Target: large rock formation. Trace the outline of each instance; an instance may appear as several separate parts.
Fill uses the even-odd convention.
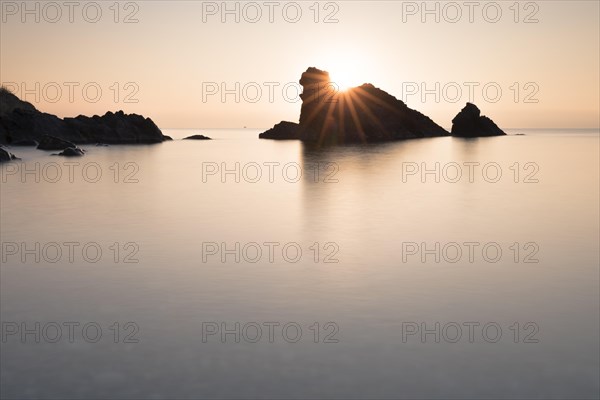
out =
[[[10,144],[14,142],[33,141],[41,142],[42,138],[47,135],[78,144],[95,143],[127,144],[158,143],[168,139],[154,123],[151,119],[135,114],[124,114],[121,110],[115,113],[109,112],[102,116],[67,118],[62,119],[54,115],[40,112],[28,102],[22,101],[9,91],[0,87],[0,144]]]
[[[309,142],[328,143],[376,142],[416,138],[446,136],[450,134],[426,116],[413,109],[408,108],[404,102],[370,84],[366,84],[343,91],[337,90],[336,85],[330,81],[328,72],[311,67],[303,73],[299,83],[303,86],[301,113],[298,126],[288,122],[283,122],[258,136],[262,138],[281,139],[298,139]]]
[[[506,135],[491,119],[485,116],[481,116],[481,112],[477,106],[471,103],[467,103],[465,107],[458,113],[452,121],[453,125],[451,131],[452,136],[461,137],[481,137]]]

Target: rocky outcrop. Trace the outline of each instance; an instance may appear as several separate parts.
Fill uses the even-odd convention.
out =
[[[293,126],[288,123],[278,124],[272,129],[258,136],[262,138],[281,139],[297,138],[304,141],[322,143],[365,143],[429,137],[446,136],[450,134],[426,116],[415,110],[408,108],[405,103],[371,84],[366,84],[340,92],[330,80],[328,72],[311,67],[303,73],[300,82],[303,87],[301,112],[298,127]]]
[[[287,121],[282,121],[274,126],[274,127],[260,134],[259,133],[259,138],[266,139],[277,139],[282,140],[297,139],[301,140],[304,138],[301,134],[300,124]]]
[[[197,134],[199,135],[193,135],[185,138],[182,140],[211,140],[211,138],[203,135]]]
[[[46,135],[79,144],[97,143],[126,144],[159,143],[167,139],[151,119],[135,114],[125,114],[122,110],[115,113],[109,112],[102,116],[66,118],[62,119],[54,115],[41,112],[29,103],[19,100],[16,96],[6,89],[0,89],[0,144],[10,144],[14,142],[29,141],[40,141]]]
[[[458,113],[452,121],[453,125],[451,131],[452,136],[461,137],[482,137],[506,135],[490,118],[481,115],[479,108],[475,105],[471,103],[467,103],[465,107]]]
[[[154,123],[151,119],[135,114],[125,114],[122,110],[115,113],[109,112],[102,116],[95,116],[91,117],[83,116],[79,116],[75,118],[65,118],[65,122],[80,135],[85,138],[83,142],[76,140],[72,140],[76,143],[94,143],[99,142],[109,144],[141,144],[158,143],[166,140],[159,128]]]
[[[65,149],[60,153],[54,155],[62,156],[73,157],[83,156],[84,154],[84,150],[80,148],[76,147],[70,147]]]
[[[19,160],[19,158],[15,156],[15,155],[11,153],[4,147],[0,145],[0,162],[4,162],[16,160]]]

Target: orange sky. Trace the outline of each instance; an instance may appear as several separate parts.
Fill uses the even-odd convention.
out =
[[[467,100],[474,102],[503,128],[563,127],[592,128],[599,126],[599,6],[597,1],[549,1],[527,2],[476,2],[472,9],[463,2],[427,2],[404,2],[384,1],[292,2],[227,2],[228,14],[222,2],[160,1],[112,2],[82,2],[70,10],[63,2],[28,2],[26,8],[20,2],[2,2],[0,37],[0,81],[44,111],[64,116],[101,113],[121,109],[150,116],[163,128],[239,127],[269,127],[281,120],[297,121],[300,107],[297,80],[309,65],[327,70],[343,85],[371,82],[424,113],[446,128]]]

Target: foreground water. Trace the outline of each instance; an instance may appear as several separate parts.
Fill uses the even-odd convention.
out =
[[[23,162],[2,165],[0,224],[2,250],[0,305],[2,328],[1,398],[439,398],[598,398],[599,392],[599,141],[598,131],[525,131],[526,135],[469,140],[436,138],[377,145],[314,149],[295,141],[257,141],[257,130],[165,131],[177,138],[202,132],[216,139],[211,141],[176,141],[150,146],[87,147],[87,156],[77,160],[60,158],[32,149],[14,149]]]

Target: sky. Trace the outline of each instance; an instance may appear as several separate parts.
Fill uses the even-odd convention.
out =
[[[90,115],[119,110],[151,117],[161,128],[269,128],[281,120],[298,121],[301,102],[299,80],[303,71],[312,66],[328,71],[340,89],[369,82],[397,97],[446,128],[467,101],[473,102],[503,128],[597,128],[600,124],[600,59],[599,1],[460,1],[456,2],[434,1],[285,1],[229,2],[183,1],[102,1],[90,2],[2,1],[0,5],[0,82],[40,110],[62,116]]]

